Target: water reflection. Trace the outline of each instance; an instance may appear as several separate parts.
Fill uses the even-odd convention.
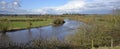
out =
[[[8,43],[12,42],[11,39],[8,34],[2,34],[4,33],[0,34],[0,46],[8,45]]]

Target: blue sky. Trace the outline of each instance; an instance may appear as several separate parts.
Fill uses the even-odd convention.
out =
[[[59,0],[61,1],[53,0],[19,0],[21,7],[21,8],[26,9],[33,9],[45,7],[58,6],[63,5],[69,1],[67,0]],[[5,1],[10,3],[11,2],[16,1],[14,0],[0,0],[1,1]]]
[[[45,7],[58,6],[63,5],[67,2],[69,1],[67,0],[59,0],[61,1],[53,0],[21,0],[21,6],[22,4],[21,8],[28,9],[33,9]]]
[[[100,13],[101,15],[101,13],[105,14],[106,13],[110,13],[111,10],[116,9],[114,8],[120,9],[120,0],[58,0],[60,1],[56,0],[0,0],[0,13],[3,13],[3,10],[6,14],[7,12],[12,13],[19,13],[17,14],[21,13],[25,13],[38,14],[57,14],[72,13],[78,13],[93,14],[91,13],[95,14]]]

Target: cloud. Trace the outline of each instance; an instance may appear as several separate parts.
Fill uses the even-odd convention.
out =
[[[104,13],[109,13],[114,9],[120,9],[120,0],[70,0],[65,4],[60,6],[52,7],[43,7],[41,8],[29,10],[27,13],[26,11],[19,8],[17,7],[20,7],[20,4],[17,2],[8,3],[4,1],[0,1],[0,11],[6,11],[10,13],[10,12],[13,13],[19,13],[17,14],[22,13],[24,14],[24,13],[28,14],[26,13],[31,14],[58,14],[73,13],[81,13],[90,14],[94,14],[98,13],[96,14],[101,13],[99,14],[103,13],[106,14]]]
[[[70,1],[64,5],[63,6],[59,6],[56,10],[69,10],[74,9],[78,9],[84,6],[86,4],[81,0],[72,0]]]
[[[2,1],[0,1],[0,14],[27,14],[29,13],[25,10],[19,8],[20,6],[19,1],[17,1],[17,0],[12,2],[8,2],[4,0]]]
[[[42,14],[58,14],[71,13],[77,13],[81,10],[80,9],[84,7],[85,3],[83,0],[70,0],[69,2],[61,6],[55,7],[46,7],[38,9],[32,10],[38,12]]]
[[[93,0],[93,2],[88,2],[86,5],[86,9],[91,9],[89,8],[94,9],[110,9],[119,8],[120,6],[120,0]]]
[[[7,3],[4,1],[0,1],[0,8],[3,8],[1,9],[5,8]]]
[[[46,7],[34,10],[35,11],[36,11],[42,14],[58,14],[71,13],[94,13],[92,14],[97,13],[110,13],[113,9],[118,8],[119,10],[120,6],[120,0],[90,0],[92,1],[84,0],[69,0],[69,2],[64,5],[56,7]]]
[[[86,6],[84,9],[84,11],[88,11],[92,13],[92,11],[99,11],[95,13],[113,13],[111,12],[115,9],[120,9],[120,0],[94,0],[91,2],[87,2],[85,6]]]

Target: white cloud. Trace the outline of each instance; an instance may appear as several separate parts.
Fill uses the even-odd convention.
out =
[[[32,11],[31,14],[33,13],[36,14],[34,13],[39,14],[57,14],[72,13],[103,13],[107,12],[105,13],[109,12],[108,13],[112,10],[116,8],[119,9],[120,9],[120,0],[90,0],[92,1],[88,0],[70,0],[65,4],[60,6],[54,7],[45,7],[37,9],[29,10]],[[0,4],[0,11],[4,11],[15,12],[19,13],[19,12],[21,9],[17,8],[20,6],[18,2],[6,3],[5,1],[1,1]],[[20,12],[20,14],[21,13],[23,12]],[[9,9],[8,7],[9,5]]]
[[[75,13],[79,12],[79,9],[84,7],[85,6],[85,2],[82,0],[70,0],[69,2],[61,6],[55,7],[46,7],[38,9],[36,9],[33,11],[40,12],[42,14],[55,14],[53,13],[57,14],[70,13]]]
[[[1,7],[0,8],[2,8],[2,9],[6,8],[6,4],[8,4],[4,1],[1,1],[0,4]]]
[[[27,11],[19,8],[19,6],[20,6],[18,1],[10,2],[8,2],[4,0],[2,1],[0,1],[0,14],[22,14],[27,13]]]
[[[51,13],[55,13],[55,14],[63,14],[63,13],[81,13],[87,11],[86,13],[91,12],[92,13],[94,11],[98,13],[100,12],[100,13],[102,12],[105,13],[106,12],[107,13],[108,10],[108,13],[110,13],[110,10],[116,9],[115,8],[120,8],[120,0],[94,0],[90,2],[90,1],[86,2],[87,0],[71,0],[67,3],[65,5],[59,6],[58,7],[50,7],[51,8],[47,7],[47,8],[43,8],[42,9],[40,8],[40,9],[36,9],[35,11],[42,13],[43,12],[44,14],[51,14]],[[98,11],[98,12],[97,11]]]
[[[80,0],[72,0],[70,1],[64,5],[57,8],[56,10],[67,10],[76,9],[84,7],[85,3],[84,1]]]

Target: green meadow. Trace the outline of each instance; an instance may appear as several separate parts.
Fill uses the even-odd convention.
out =
[[[24,22],[17,22],[15,21],[11,22],[11,26],[12,24],[11,28],[14,29],[20,29],[29,27],[29,23],[33,24],[30,26],[33,27],[40,27],[50,25],[50,23],[53,21],[50,19],[46,19],[48,20],[38,21],[32,21],[28,22],[30,21],[26,22],[28,21]]]
[[[53,20],[52,19],[40,18],[33,18],[19,17],[15,18],[17,17],[1,17],[0,20],[1,28],[5,29],[4,28],[7,27],[6,29],[9,30],[23,29],[31,28],[35,27],[39,27],[46,26],[51,24]],[[3,25],[3,26],[2,27],[2,25]]]

